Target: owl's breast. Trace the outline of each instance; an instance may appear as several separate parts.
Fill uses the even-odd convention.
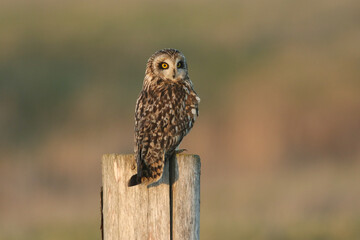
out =
[[[169,107],[169,111],[171,120],[170,121],[172,128],[172,133],[177,134],[186,135],[192,127],[198,115],[198,102],[196,93],[192,89],[191,87],[184,85],[179,85],[172,89],[168,94],[171,94]]]

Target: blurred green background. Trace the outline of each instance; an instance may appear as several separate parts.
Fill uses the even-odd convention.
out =
[[[360,239],[360,2],[356,0],[300,1],[273,0],[237,1],[153,1],[1,0],[0,8],[0,239],[90,239],[100,239],[100,216],[101,156],[105,153],[131,153],[133,148],[133,114],[136,100],[142,85],[147,58],[157,50],[167,47],[178,48],[188,59],[190,76],[201,99],[200,116],[191,133],[185,139],[181,147],[202,157],[201,215],[201,239],[223,239]]]

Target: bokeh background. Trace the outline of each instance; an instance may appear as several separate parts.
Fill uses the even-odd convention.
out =
[[[161,1],[1,0],[0,8],[0,239],[70,239],[100,239],[100,214],[101,156],[105,153],[131,153],[133,148],[133,115],[135,103],[142,84],[147,58],[157,50],[167,47],[177,48],[183,52],[188,60],[190,76],[201,99],[200,116],[191,133],[185,139],[181,147],[202,157],[201,215],[201,239],[360,239],[360,4],[359,0],[295,1],[278,0],[232,1]]]

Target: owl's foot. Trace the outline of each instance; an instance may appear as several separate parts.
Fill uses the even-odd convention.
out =
[[[185,151],[187,151],[187,149],[177,149],[179,150],[175,150],[175,154],[179,154]]]

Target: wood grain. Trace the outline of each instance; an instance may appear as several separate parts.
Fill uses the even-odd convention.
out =
[[[173,240],[181,240],[185,239],[190,240],[199,240],[200,218],[200,173],[201,165],[199,156],[195,155],[189,155],[181,154],[177,156],[174,167],[175,175],[171,174],[176,178],[172,185],[173,199]]]
[[[103,197],[104,240],[119,240],[123,239],[130,240],[134,239],[143,240],[150,240],[195,239],[199,239],[199,221],[200,199],[200,158],[195,155],[191,155],[179,154],[172,164],[172,178],[173,183],[171,188],[169,178],[170,174],[169,163],[165,163],[163,176],[159,182],[147,186],[143,185],[128,187],[127,183],[131,176],[136,173],[134,155],[132,154],[125,155],[111,154],[105,154],[102,159]],[[172,201],[170,204],[170,195],[172,195]],[[170,222],[170,216],[174,217]]]

